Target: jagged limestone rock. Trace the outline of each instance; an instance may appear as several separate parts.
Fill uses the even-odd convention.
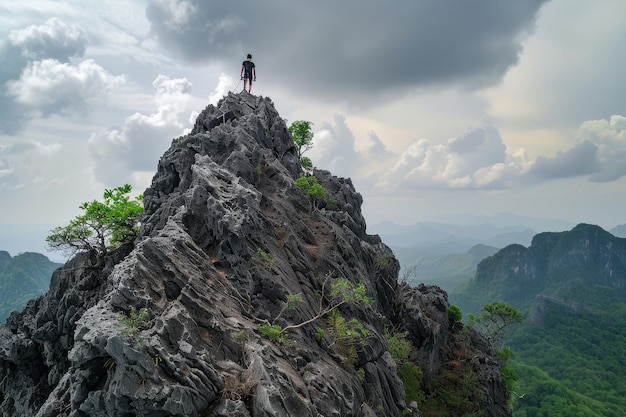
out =
[[[410,407],[383,334],[386,327],[406,327],[416,348],[415,359],[434,374],[450,357],[446,294],[432,286],[410,290],[396,283],[400,264],[379,237],[368,235],[361,211],[362,200],[349,179],[338,178],[323,170],[314,173],[334,203],[313,205],[294,183],[302,172],[293,141],[270,99],[244,94],[229,94],[216,106],[209,106],[201,113],[191,134],[175,139],[160,161],[151,186],[144,192],[145,214],[137,241],[109,254],[102,268],[89,268],[91,254],[79,254],[54,274],[49,294],[29,304],[22,314],[14,313],[0,330],[0,414],[15,416],[186,416],[418,416],[418,410]],[[373,304],[347,303],[338,308],[343,317],[358,319],[369,335],[354,345],[354,355],[350,358],[329,335],[320,337],[318,328],[326,328],[326,317],[294,328],[273,341],[259,334],[257,324],[297,325],[317,316],[320,304],[328,301],[330,284],[343,277],[353,284],[363,283]],[[485,399],[486,416],[509,415]],[[294,308],[284,309],[290,296],[296,294],[302,299]],[[492,362],[490,373],[498,369]]]

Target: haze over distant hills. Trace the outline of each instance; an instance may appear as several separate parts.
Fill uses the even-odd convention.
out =
[[[459,249],[464,251],[477,244],[482,244],[499,247],[514,243],[529,245],[534,234],[546,231],[562,231],[571,229],[576,224],[565,220],[536,218],[503,213],[491,216],[479,216],[461,213],[456,215],[448,215],[426,221],[417,222],[411,225],[401,225],[388,221],[373,225],[367,229],[372,233],[379,234],[391,248],[429,247],[433,248],[442,247],[450,254],[449,248]]]
[[[13,256],[26,252],[40,253],[46,256],[51,260],[55,262],[65,262],[66,258],[61,252],[52,252],[47,249],[45,239],[53,228],[62,225],[36,224],[0,224],[0,249],[8,252]]]
[[[450,292],[474,276],[477,264],[483,259],[494,254],[500,249],[512,244],[517,244],[528,247],[536,234],[546,232],[560,232],[572,229],[576,224],[563,220],[538,218],[501,213],[493,216],[479,216],[468,214],[449,215],[409,225],[401,225],[386,221],[367,228],[370,233],[379,234],[385,243],[391,247],[405,272],[412,268],[408,281],[413,285],[421,283],[435,284]],[[620,225],[608,231],[617,237],[626,237],[626,225]]]

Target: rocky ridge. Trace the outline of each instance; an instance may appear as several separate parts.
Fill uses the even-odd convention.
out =
[[[389,248],[376,236],[368,235],[361,211],[362,199],[348,179],[334,177],[328,172],[315,170],[315,176],[331,199],[314,206],[294,181],[303,173],[291,136],[270,99],[243,93],[227,95],[217,106],[208,106],[199,116],[191,133],[174,140],[159,162],[152,184],[144,193],[145,214],[139,239],[108,255],[102,267],[92,268],[94,254],[80,253],[54,273],[48,294],[30,302],[22,313],[13,313],[0,329],[0,415],[17,417],[88,416],[382,416],[419,415],[417,404],[408,402],[384,336],[385,328],[405,332],[413,347],[410,357],[424,371],[424,385],[444,368],[451,369],[465,360],[477,377],[477,401],[487,416],[507,416],[503,386],[493,350],[480,335],[470,330],[463,346],[458,343],[459,327],[448,322],[446,293],[435,286],[410,287],[397,281],[400,266]],[[355,348],[356,356],[349,362],[328,336],[319,337],[317,327],[324,327],[324,320],[295,328],[278,341],[259,335],[259,323],[296,324],[315,317],[319,304],[329,297],[327,284],[341,278],[364,285],[373,304],[346,303],[338,309],[344,317],[357,319],[369,333]],[[303,300],[289,310],[284,308],[294,293]]]

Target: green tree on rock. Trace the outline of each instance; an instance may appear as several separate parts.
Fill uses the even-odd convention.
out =
[[[311,142],[313,138],[313,134],[311,128],[313,124],[312,122],[301,120],[297,120],[292,123],[288,128],[288,130],[291,134],[296,145],[298,153],[298,157],[302,159],[302,156],[306,151],[312,147]]]
[[[129,195],[132,189],[128,183],[117,188],[104,190],[103,201],[95,200],[81,204],[80,209],[84,211],[74,219],[66,226],[54,228],[46,239],[50,249],[63,251],[70,256],[76,252],[93,251],[97,253],[99,261],[111,250],[116,248],[125,243],[134,240],[139,230],[139,219],[143,212],[142,194],[132,200]]]
[[[310,158],[302,156],[306,151],[312,147],[313,134],[311,129],[312,123],[308,121],[300,120],[293,122],[288,128],[288,130],[292,135],[302,167],[306,170],[313,171],[313,164]]]
[[[494,302],[483,306],[481,316],[470,315],[470,324],[476,323],[490,339],[494,346],[504,338],[505,329],[514,324],[522,323],[522,314],[515,308],[502,302]]]

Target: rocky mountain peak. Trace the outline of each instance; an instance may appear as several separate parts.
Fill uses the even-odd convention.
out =
[[[22,313],[13,313],[0,331],[0,414],[9,416],[242,416],[383,416],[418,415],[417,404],[409,402],[385,336],[385,328],[405,333],[412,346],[410,357],[432,380],[442,368],[461,369],[472,367],[479,396],[473,399],[488,416],[508,416],[502,382],[492,348],[472,330],[465,346],[458,346],[458,328],[448,321],[446,293],[436,287],[411,288],[397,282],[399,264],[389,248],[376,236],[368,235],[361,211],[362,199],[349,181],[317,169],[314,173],[327,198],[314,204],[294,181],[303,174],[293,140],[270,99],[245,93],[228,95],[215,106],[209,105],[199,116],[191,133],[175,139],[160,160],[151,185],[144,193],[145,215],[138,240],[111,253],[101,267],[93,268],[89,253],[80,253],[54,273],[50,290],[44,297],[31,301]],[[360,341],[351,345],[352,353],[342,350],[337,332],[319,312],[333,303],[332,283],[361,286],[371,303],[341,302],[333,309],[347,322],[360,324]],[[291,330],[272,335],[261,333],[259,325],[283,329]],[[472,353],[465,360],[458,357],[460,351]]]
[[[481,261],[478,265],[476,273],[476,283],[492,290],[494,296],[503,297],[508,302],[518,301],[522,306],[527,307],[538,293],[545,292],[551,293],[569,282],[580,281],[588,290],[599,285],[613,289],[619,297],[626,300],[626,239],[616,237],[597,225],[579,224],[569,231],[559,232],[544,232],[533,237],[531,246],[511,245],[504,248],[492,256]]]

